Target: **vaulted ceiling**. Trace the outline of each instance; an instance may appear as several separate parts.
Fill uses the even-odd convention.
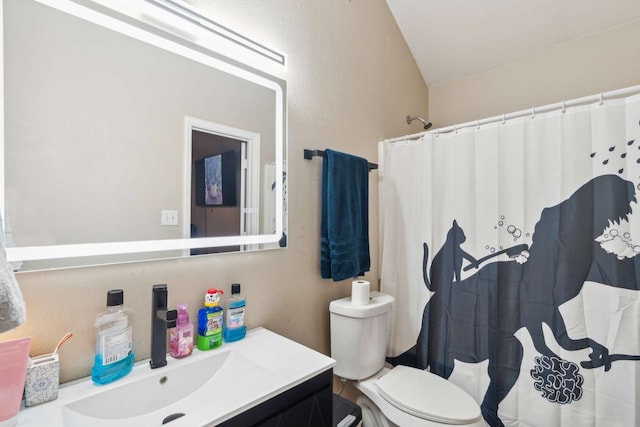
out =
[[[465,77],[538,53],[555,45],[586,37],[640,19],[640,0],[410,0],[386,0],[428,86]]]

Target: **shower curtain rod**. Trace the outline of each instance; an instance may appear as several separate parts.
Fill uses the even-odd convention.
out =
[[[601,103],[607,100],[620,98],[640,93],[640,85],[634,86],[575,99],[519,111],[470,122],[445,127],[404,136],[387,139],[381,141],[387,143],[393,143],[421,137],[428,134],[440,134],[452,132],[465,128],[484,125],[492,123],[501,122],[519,117],[534,116],[539,113],[545,113],[557,110],[564,110],[569,107],[573,107],[592,103],[597,101]]]

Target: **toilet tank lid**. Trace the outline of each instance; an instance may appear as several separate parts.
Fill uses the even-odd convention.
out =
[[[370,293],[370,302],[366,305],[353,305],[350,297],[346,297],[338,300],[330,301],[329,312],[349,317],[358,318],[366,318],[373,317],[390,312],[391,310],[394,299],[392,296],[375,291]]]

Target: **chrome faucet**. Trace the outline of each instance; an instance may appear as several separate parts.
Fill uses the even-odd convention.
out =
[[[153,285],[152,312],[152,326],[151,349],[151,357],[150,364],[152,369],[161,367],[167,364],[166,358],[167,346],[167,328],[176,328],[177,310],[169,310],[167,307],[168,293],[166,284]]]

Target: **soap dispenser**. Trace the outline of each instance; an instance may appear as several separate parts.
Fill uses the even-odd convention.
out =
[[[201,308],[198,313],[198,326],[197,349],[205,351],[218,347],[222,344],[223,336],[223,325],[224,319],[223,314],[224,310],[219,306],[220,298],[220,294],[224,294],[222,290],[210,288],[205,296],[205,307]]]
[[[178,304],[177,306],[178,314],[176,327],[169,329],[170,348],[170,355],[175,358],[180,358],[191,355],[193,348],[193,326],[189,320],[189,316],[187,312],[187,304]]]

